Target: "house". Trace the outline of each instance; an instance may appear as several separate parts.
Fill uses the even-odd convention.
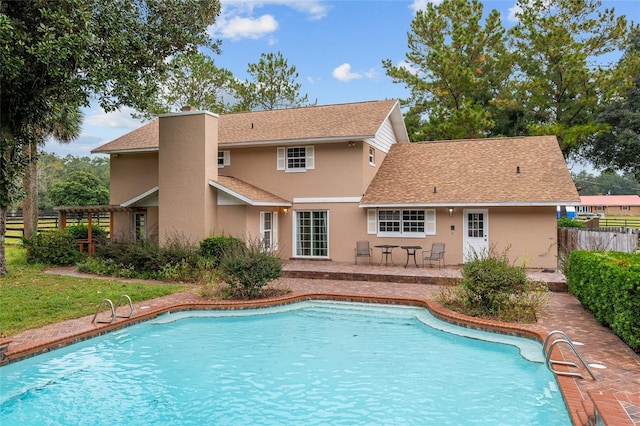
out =
[[[592,196],[580,196],[580,204],[577,208],[578,215],[583,216],[640,216],[640,196],[636,195],[594,195]]]
[[[92,151],[111,155],[111,203],[126,210],[113,213],[113,237],[157,238],[161,243],[176,237],[197,242],[206,237],[223,233],[258,242],[276,251],[284,258],[354,261],[355,241],[368,240],[373,245],[420,246],[426,250],[436,241],[446,243],[446,264],[460,264],[474,252],[506,248],[512,260],[534,267],[557,267],[556,205],[578,205],[579,199],[555,137],[539,137],[448,141],[433,143],[410,143],[398,102],[394,100],[355,103],[219,115],[191,110],[166,115]],[[405,260],[405,253],[398,247],[393,253],[394,261]],[[374,260],[380,260],[381,251],[375,247]]]

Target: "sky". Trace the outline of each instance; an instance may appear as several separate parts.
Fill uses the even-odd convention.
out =
[[[289,66],[295,66],[299,75],[297,82],[301,84],[300,95],[308,94],[309,100],[321,105],[407,97],[410,93],[402,84],[394,83],[385,73],[381,62],[387,58],[395,65],[401,65],[407,51],[407,33],[417,10],[424,9],[427,2],[437,0],[221,0],[222,11],[213,26],[208,29],[213,38],[221,40],[221,55],[212,55],[217,67],[229,69],[240,80],[246,80],[248,63],[258,63],[262,53],[282,53]],[[130,109],[126,108],[107,114],[97,106],[84,109],[85,117],[81,136],[67,145],[49,140],[44,150],[58,155],[93,156],[91,150],[141,126],[144,122],[132,118]],[[628,20],[640,23],[640,0],[602,0],[603,7],[614,7],[618,15],[627,15]],[[515,0],[483,1],[485,13],[493,9],[500,11],[503,25],[508,28],[515,23]]]

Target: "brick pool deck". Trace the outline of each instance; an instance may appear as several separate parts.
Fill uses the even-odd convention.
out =
[[[535,280],[544,282],[553,289],[547,310],[536,324],[526,325],[503,324],[495,321],[472,319],[442,308],[435,300],[439,285],[460,277],[460,268],[417,268],[410,266],[355,265],[326,261],[291,261],[284,264],[285,277],[273,285],[292,291],[283,297],[246,302],[236,301],[210,301],[201,299],[196,289],[135,304],[135,315],[130,319],[119,318],[112,324],[91,322],[93,315],[26,331],[3,340],[10,340],[5,357],[0,365],[123,327],[131,323],[147,320],[163,312],[191,309],[238,309],[286,303],[311,299],[330,299],[409,304],[427,307],[440,318],[469,327],[525,336],[542,341],[551,330],[562,330],[575,342],[583,343],[576,347],[588,362],[604,365],[607,369],[593,369],[596,380],[559,376],[558,381],[574,425],[595,424],[594,415],[596,410],[603,423],[611,426],[640,425],[640,357],[606,328],[599,325],[571,294],[561,291],[566,288],[563,277],[560,273],[531,270],[528,275]],[[575,357],[566,345],[556,345],[551,358],[574,361]],[[56,268],[48,272],[93,278],[76,272],[74,268]],[[118,313],[125,314],[129,307],[123,307]],[[580,371],[585,377],[589,377],[586,371]]]

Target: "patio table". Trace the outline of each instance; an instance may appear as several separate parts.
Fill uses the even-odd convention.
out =
[[[385,265],[386,266],[388,266],[388,262],[389,258],[391,258],[391,262],[393,265],[392,252],[393,248],[397,248],[399,246],[395,245],[378,245],[374,246],[381,249],[381,265],[384,257]]]
[[[416,255],[416,251],[422,249],[422,247],[420,246],[414,245],[416,246],[401,246],[401,248],[406,250],[407,254],[407,260],[406,258],[405,269],[409,263],[409,259],[412,255],[416,267],[419,267],[417,263]]]

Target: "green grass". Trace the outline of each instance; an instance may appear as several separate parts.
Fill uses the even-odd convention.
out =
[[[154,283],[133,283],[102,279],[92,279],[44,274],[42,265],[30,265],[25,262],[25,249],[14,245],[6,245],[5,250],[9,275],[5,277],[0,277],[0,337],[11,336],[26,330],[66,320],[94,314],[102,299],[109,298],[115,303],[123,293],[129,295],[134,303],[186,290],[191,286]]]

